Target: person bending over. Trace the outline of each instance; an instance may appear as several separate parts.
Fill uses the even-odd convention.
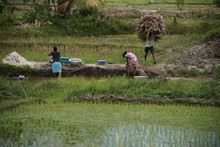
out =
[[[137,68],[139,69],[140,67],[138,61],[138,59],[134,53],[125,51],[122,55],[126,60],[127,64],[126,63],[127,73],[128,71],[127,76],[130,77],[134,78],[134,77],[136,74]]]

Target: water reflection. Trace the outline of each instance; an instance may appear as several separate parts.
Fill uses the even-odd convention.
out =
[[[132,125],[124,126],[117,125],[113,127],[106,130],[106,134],[102,137],[101,141],[104,146],[119,147],[119,146],[134,147],[152,146],[157,147],[168,147],[172,146],[185,147],[196,147],[200,146],[205,147],[216,147],[220,145],[220,135],[215,132],[208,132],[204,131],[192,130],[167,126],[149,125],[140,125],[134,126]]]

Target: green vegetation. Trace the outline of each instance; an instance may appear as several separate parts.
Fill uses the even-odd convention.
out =
[[[216,79],[220,79],[220,65],[216,66],[216,68],[214,70],[214,78]]]
[[[12,25],[18,21],[21,21],[12,15],[6,15],[5,17],[1,18],[0,19],[0,25],[3,25],[3,28],[0,29],[2,33],[2,31],[6,33],[11,33],[8,35],[12,35],[15,33],[18,35],[17,32],[24,33],[21,35],[37,35],[37,36],[41,35],[46,36],[48,37],[51,33],[58,36],[66,36],[64,35],[73,36],[92,36],[109,35],[126,34],[130,34],[134,32],[134,28],[136,24],[131,20],[122,20],[115,18],[108,18],[104,16],[99,15],[85,16],[79,14],[72,16],[67,19],[58,18],[52,19],[49,21],[54,25],[49,25],[43,26],[40,28],[36,30],[31,30],[31,32],[27,32],[24,30],[14,28],[16,32],[5,32],[7,30],[12,28],[4,27],[5,22],[6,23],[8,23],[8,26]],[[27,18],[30,23],[29,19],[33,19],[31,18]],[[41,33],[44,32],[44,34]]]
[[[220,28],[219,28],[212,30],[208,32],[207,33],[205,38],[207,39],[205,40],[209,40],[220,37]]]
[[[215,0],[213,1],[215,5],[216,4],[217,7],[220,7],[220,1],[218,0]]]
[[[19,145],[42,146],[51,146],[55,145],[60,146],[95,146],[99,145],[104,146],[125,146],[133,144],[135,146],[143,146],[143,144],[154,145],[162,144],[184,146],[187,139],[187,144],[199,146],[204,145],[211,145],[215,146],[219,144],[219,134],[218,130],[220,125],[219,120],[219,108],[205,107],[176,106],[172,105],[161,106],[153,105],[145,105],[141,104],[137,105],[129,104],[111,104],[97,103],[93,104],[89,103],[57,103],[55,104],[31,105],[18,108],[15,111],[7,112],[1,115],[0,125],[1,143],[15,146]]]
[[[40,72],[36,70],[32,68],[31,68],[28,66],[24,66],[19,68],[15,66],[6,64],[0,64],[0,75],[2,76],[11,77],[15,77],[21,75],[38,75],[39,73]],[[6,69],[8,70],[5,70]]]
[[[122,29],[120,23],[117,23],[115,30],[121,30],[113,32],[106,30],[106,27],[94,29],[86,32],[85,35],[89,34],[90,37],[84,36],[83,31],[83,26],[79,25],[78,32],[74,34],[74,27],[68,29],[70,30],[65,32],[65,27],[58,29],[54,28],[61,28],[55,25],[48,28],[47,26],[37,29],[33,29],[23,30],[19,28],[13,28],[3,27],[0,29],[3,35],[1,37],[0,59],[2,60],[7,55],[13,51],[15,51],[30,61],[47,61],[48,59],[47,53],[53,45],[57,45],[61,52],[62,56],[67,56],[73,58],[80,58],[86,63],[96,63],[98,59],[102,58],[112,63],[123,63],[125,62],[121,55],[124,50],[129,50],[135,53],[138,57],[142,68],[145,68],[152,64],[151,57],[145,62],[143,57],[144,49],[144,43],[139,41],[134,33],[135,23],[130,21],[123,25],[127,25],[123,29],[129,28],[127,32]],[[187,48],[195,44],[203,43],[206,40],[218,36],[219,24],[220,24],[219,20],[210,20],[210,21],[194,19],[179,19],[177,24],[173,24],[172,19],[168,18],[166,20],[167,35],[156,45],[156,56],[158,63],[167,62],[173,58],[179,56]],[[69,25],[73,21],[67,19],[59,22],[63,24],[67,21]],[[104,35],[96,36],[90,36],[101,33],[112,34],[104,37]],[[111,35],[121,31],[124,34],[128,33],[127,35]],[[56,35],[57,36],[50,37],[49,33]],[[175,52],[170,53],[171,49],[175,49]],[[89,22],[85,21],[85,24],[89,26]],[[65,36],[65,34],[69,34],[69,36]],[[85,37],[80,37],[81,34]],[[94,33],[93,30],[97,30]],[[131,22],[133,25],[130,25]]]
[[[162,76],[152,79],[128,79],[124,76],[98,78],[94,77],[64,77],[58,80],[51,77],[39,77],[37,71],[27,67],[18,68],[0,63],[0,70],[0,145],[7,146],[138,146],[219,146],[220,113],[219,108],[207,106],[177,105],[163,105],[128,103],[115,103],[87,102],[81,103],[77,102],[71,103],[68,99],[76,97],[112,97],[151,98],[165,98],[169,99],[190,98],[220,101],[220,81],[220,69],[217,65],[213,71],[212,79],[205,78],[209,74],[192,70],[180,69],[175,71],[186,77],[194,77],[198,79],[188,79],[170,80]],[[85,63],[97,63],[97,59],[104,59],[112,63],[126,63],[120,54],[126,50],[133,51],[138,57],[143,70],[152,65],[151,56],[144,62],[144,43],[139,41],[135,33],[135,28],[141,14],[137,13],[131,18],[127,16],[115,16],[104,13],[106,8],[130,8],[140,8],[158,11],[164,17],[167,31],[163,39],[155,45],[157,63],[169,63],[172,59],[180,56],[189,48],[195,45],[201,45],[206,41],[218,37],[220,31],[219,10],[215,8],[216,1],[206,0],[186,0],[183,8],[186,12],[184,18],[178,17],[174,24],[173,14],[177,9],[176,0],[154,0],[153,5],[143,0],[108,0],[106,4],[97,11],[92,11],[93,14],[73,11],[67,15],[50,15],[50,7],[42,4],[35,5],[35,12],[29,9],[23,13],[11,13],[11,6],[6,13],[0,14],[0,60],[10,53],[15,51],[30,61],[48,61],[47,53],[54,45],[58,46],[62,56],[73,58],[80,58]],[[23,75],[27,78],[23,81],[14,81],[13,76]],[[41,20],[41,27],[37,26],[33,21],[37,19]],[[4,5],[0,5],[0,12],[5,8],[5,0]]]
[[[167,80],[166,78],[162,77],[155,79],[146,79],[142,80],[138,79],[134,80],[125,78],[126,77],[102,78],[98,79],[94,78],[89,79],[81,77],[64,78],[58,81],[54,79],[48,78],[48,80],[42,81],[39,77],[39,83],[37,77],[35,81],[35,79],[27,76],[27,81],[23,82],[16,82],[11,79],[1,79],[1,85],[2,89],[5,89],[6,97],[8,92],[16,96],[25,97],[22,89],[16,86],[22,86],[26,93],[28,97],[33,98],[41,98],[45,100],[54,100],[63,101],[69,97],[78,96],[123,96],[137,98],[143,98],[159,96],[159,97],[178,98],[185,98],[190,97],[212,99],[219,99],[220,95],[220,91],[218,90],[220,87],[220,83],[216,81],[212,80],[208,81],[188,81],[183,79],[177,80]],[[2,93],[2,98],[4,97],[4,93]]]

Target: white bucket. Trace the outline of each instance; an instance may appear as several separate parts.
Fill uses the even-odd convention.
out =
[[[134,76],[134,78],[139,79],[144,78],[148,78],[148,76]]]
[[[80,65],[82,62],[82,60],[77,58],[71,58],[70,60],[69,58],[69,62],[74,65]]]

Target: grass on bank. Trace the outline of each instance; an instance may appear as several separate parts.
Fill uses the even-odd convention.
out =
[[[219,100],[220,96],[220,82],[212,80],[201,81],[197,80],[187,81],[183,79],[177,80],[168,80],[165,78],[161,77],[154,79],[128,79],[125,77],[113,77],[96,79],[96,78],[71,77],[67,78],[62,78],[61,80],[51,79],[32,79],[27,77],[27,81],[21,82],[16,82],[10,79],[1,78],[1,82],[0,86],[1,90],[0,97],[1,95],[1,102],[4,106],[4,101],[16,99],[18,100],[24,98],[25,98],[25,93],[30,98],[39,98],[44,100],[59,101],[65,101],[68,97],[79,96],[121,96],[137,98],[159,97],[178,98],[185,98],[190,97],[210,99],[215,99]]]

